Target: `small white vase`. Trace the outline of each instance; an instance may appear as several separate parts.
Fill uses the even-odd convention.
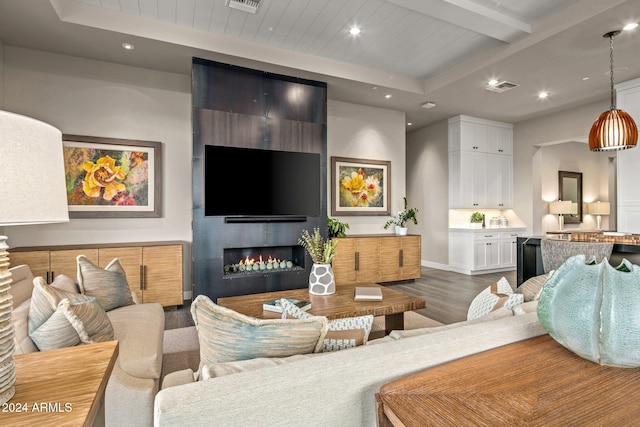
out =
[[[407,227],[403,227],[397,226],[396,229],[396,234],[399,235],[407,235],[408,228]]]
[[[309,293],[315,295],[330,295],[335,293],[335,284],[334,275],[330,264],[318,264],[314,263],[311,270],[309,278]]]

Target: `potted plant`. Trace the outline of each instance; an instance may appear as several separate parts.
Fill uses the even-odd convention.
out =
[[[474,212],[471,216],[471,222],[470,224],[471,228],[482,228],[484,223],[485,215],[479,212]]]
[[[330,238],[339,237],[345,237],[346,235],[345,229],[349,229],[348,223],[343,223],[337,219],[329,217],[327,217],[327,221],[328,233]]]
[[[329,295],[335,293],[335,284],[334,275],[331,266],[331,262],[335,255],[335,250],[338,243],[337,239],[325,239],[320,233],[319,228],[314,228],[312,235],[308,230],[303,230],[298,243],[303,246],[312,259],[313,263],[309,278],[309,293],[316,295]]]
[[[417,217],[418,209],[416,208],[407,208],[407,198],[405,197],[403,198],[404,204],[404,209],[391,219],[384,224],[384,229],[388,229],[391,225],[395,225],[396,234],[401,235],[406,235],[407,233],[406,223],[411,220],[416,226],[418,223]]]

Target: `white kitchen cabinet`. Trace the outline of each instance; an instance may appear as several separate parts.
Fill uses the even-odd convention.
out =
[[[510,208],[512,204],[513,180],[512,155],[512,125],[464,116],[457,116],[449,120],[449,208]]]
[[[489,228],[481,229],[451,228],[449,232],[449,268],[453,271],[465,274],[482,274],[492,272],[507,271],[516,269],[517,237],[524,235],[526,228]]]

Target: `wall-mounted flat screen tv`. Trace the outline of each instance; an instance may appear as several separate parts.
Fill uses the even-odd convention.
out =
[[[321,211],[321,163],[320,154],[205,145],[205,216],[319,216]]]

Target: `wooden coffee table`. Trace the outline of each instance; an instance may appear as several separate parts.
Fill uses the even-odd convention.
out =
[[[337,285],[335,294],[325,296],[310,295],[307,288],[223,298],[218,298],[217,304],[232,309],[237,312],[256,318],[279,318],[280,314],[262,310],[262,306],[264,302],[270,301],[276,298],[290,298],[311,301],[312,305],[309,314],[325,316],[329,319],[335,319],[366,315],[385,316],[385,330],[387,334],[393,330],[404,329],[404,312],[419,309],[425,307],[425,301],[420,298],[375,284],[355,284],[351,285]],[[373,286],[382,288],[383,301],[354,301],[355,286]]]
[[[480,353],[441,365],[403,378],[382,386],[376,397],[378,408],[378,426],[388,426],[390,421],[394,427],[409,426],[457,426],[476,425],[499,426],[607,426],[638,425],[640,418],[640,405],[634,404],[634,398],[640,391],[640,369],[606,367],[584,359],[564,348],[547,334]]]

